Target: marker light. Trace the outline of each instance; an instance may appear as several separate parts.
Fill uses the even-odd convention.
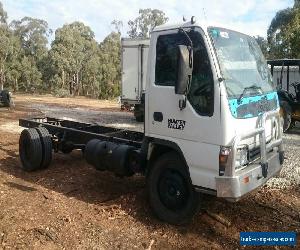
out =
[[[225,174],[225,170],[228,165],[230,164],[229,157],[231,153],[232,149],[231,147],[225,147],[221,146],[220,148],[219,159],[219,176],[223,176]]]

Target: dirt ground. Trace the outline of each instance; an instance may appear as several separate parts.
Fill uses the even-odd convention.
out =
[[[300,128],[285,137],[288,158],[284,166],[284,173],[276,180],[256,191],[237,203],[232,203],[212,197],[204,197],[199,211],[190,225],[179,227],[172,226],[161,222],[152,214],[147,201],[144,178],[140,176],[121,179],[108,172],[99,172],[87,165],[79,152],[74,152],[69,155],[55,154],[52,164],[49,169],[32,173],[26,173],[21,170],[18,154],[18,141],[21,128],[18,127],[18,118],[49,115],[92,122],[105,123],[119,127],[124,123],[126,127],[138,130],[142,130],[142,125],[136,125],[131,113],[120,112],[119,105],[115,102],[91,100],[83,98],[56,98],[49,96],[35,96],[16,95],[15,100],[15,110],[0,108],[0,249],[241,249],[239,242],[239,233],[243,231],[293,231],[300,232],[300,142]],[[228,222],[222,223],[210,214],[217,214]]]

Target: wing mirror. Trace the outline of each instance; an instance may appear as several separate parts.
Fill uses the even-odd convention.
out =
[[[192,47],[187,46],[183,45],[178,45],[177,64],[177,75],[175,85],[175,94],[184,95],[185,95],[185,99],[184,100],[180,100],[179,105],[179,106],[181,110],[185,108],[186,104],[186,97],[188,89],[188,87],[190,84],[192,79],[193,63],[193,51]]]

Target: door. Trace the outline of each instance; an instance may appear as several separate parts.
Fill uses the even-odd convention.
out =
[[[123,68],[122,77],[122,99],[125,100],[137,100],[139,95],[139,48],[140,47],[137,46],[133,47],[123,47],[122,70]]]
[[[187,104],[185,109],[180,110],[179,105],[179,101],[185,97],[181,95],[176,95],[174,87],[176,79],[177,55],[177,45],[190,45],[186,36],[177,30],[154,33],[152,36],[152,42],[157,45],[151,48],[152,52],[156,54],[156,58],[151,60],[151,70],[149,87],[146,108],[148,112],[146,123],[146,135],[153,137],[163,139],[174,142],[179,146],[183,153],[188,164],[193,184],[210,188],[215,188],[215,176],[218,175],[218,158],[220,147],[219,145],[221,129],[220,122],[220,97],[215,69],[213,71],[211,55],[208,51],[208,46],[207,41],[203,40],[204,34],[200,28],[196,30],[187,31],[193,43],[194,62],[191,86],[187,98]]]

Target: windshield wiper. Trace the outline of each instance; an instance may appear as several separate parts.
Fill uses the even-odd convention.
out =
[[[243,98],[246,92],[250,90],[255,90],[258,91],[259,89],[262,94],[262,90],[261,87],[254,85],[252,85],[252,86],[244,88],[244,89],[242,93],[238,99],[238,102],[240,102],[242,98]]]

